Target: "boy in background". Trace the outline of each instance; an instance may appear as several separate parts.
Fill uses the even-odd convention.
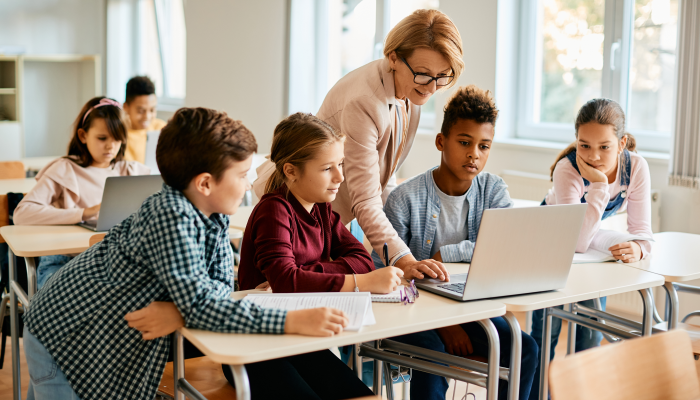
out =
[[[126,96],[123,108],[129,118],[129,124],[127,132],[127,146],[124,158],[129,161],[136,161],[141,163],[145,163],[145,156],[147,136],[147,131],[159,131],[167,124],[163,120],[156,118],[157,100],[154,83],[147,76],[137,76],[132,78],[127,82],[126,89]]]

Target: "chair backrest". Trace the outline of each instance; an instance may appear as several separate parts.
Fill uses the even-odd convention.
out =
[[[21,179],[26,177],[25,166],[21,161],[0,161],[0,179]]]
[[[690,341],[688,334],[680,329],[668,332],[630,340],[590,350],[552,361],[549,378],[552,400],[576,400],[580,399],[613,400],[633,399],[638,400],[687,400],[700,398],[700,389]]]

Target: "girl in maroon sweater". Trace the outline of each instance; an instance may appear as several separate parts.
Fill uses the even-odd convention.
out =
[[[239,285],[242,290],[253,289],[268,281],[273,292],[329,292],[361,290],[376,293],[388,293],[396,289],[404,272],[392,266],[375,271],[371,258],[365,249],[343,225],[338,214],[332,211],[330,202],[334,200],[343,179],[344,136],[326,123],[309,114],[296,113],[282,121],[275,129],[270,159],[275,163],[276,170],[267,183],[265,194],[255,208],[249,220],[244,234],[239,271]]]

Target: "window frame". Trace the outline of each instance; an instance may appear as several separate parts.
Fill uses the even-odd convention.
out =
[[[166,110],[175,110],[184,106],[186,97],[173,97],[170,93],[170,80],[172,65],[167,60],[163,44],[163,40],[164,32],[162,32],[165,28],[162,20],[164,17],[164,11],[162,8],[162,4],[157,0],[153,0],[156,29],[161,70],[163,81],[163,94],[158,99],[160,109]],[[184,0],[176,0],[182,2]],[[184,9],[184,2],[182,6]]]
[[[542,17],[541,0],[522,2],[520,13],[519,66],[517,67],[518,85],[516,97],[518,99],[515,138],[531,139],[563,143],[571,143],[574,139],[574,124],[542,122],[535,122],[538,93],[541,89],[542,45],[540,33]],[[603,59],[603,66],[601,80],[601,97],[613,99],[621,104],[627,116],[630,108],[630,96],[629,77],[632,47],[632,35],[635,0],[605,0]],[[638,149],[665,153],[670,151],[671,143],[671,132],[634,129],[627,130],[636,137]]]
[[[318,52],[324,47],[323,38],[317,37],[321,31],[328,28],[326,18],[319,17],[328,12],[328,6],[325,1],[313,1],[313,28],[316,42],[314,52],[315,58],[309,63],[314,72],[314,94],[313,99],[301,99],[294,97],[292,78],[294,71],[304,70],[288,62],[287,75],[288,79],[287,114],[298,111],[310,112],[314,113],[318,111],[327,93],[331,88],[327,81],[327,59],[320,56]],[[374,60],[383,58],[383,47],[384,39],[392,27],[390,19],[391,0],[376,0],[375,25],[375,33],[373,49]],[[426,112],[421,108],[421,117],[418,128],[419,132],[434,133],[436,121],[436,111]],[[294,4],[295,0],[289,0],[288,5],[290,12],[287,46],[288,59],[292,60],[291,49],[294,47],[292,33],[295,29],[291,25],[295,23],[295,11],[304,7]]]

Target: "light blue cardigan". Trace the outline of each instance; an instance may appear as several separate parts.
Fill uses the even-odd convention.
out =
[[[440,200],[435,191],[433,172],[437,166],[422,174],[408,180],[397,187],[389,196],[384,207],[386,215],[401,239],[407,244],[414,257],[418,260],[428,259],[432,256],[431,252],[441,208]],[[440,250],[443,262],[470,262],[482,217],[483,211],[489,208],[509,208],[514,206],[508,192],[507,186],[501,177],[487,172],[482,172],[476,176],[467,192],[466,198],[469,204],[468,225],[469,240],[464,240],[457,244],[442,246]],[[377,268],[384,267],[384,261],[373,251],[372,256]]]

